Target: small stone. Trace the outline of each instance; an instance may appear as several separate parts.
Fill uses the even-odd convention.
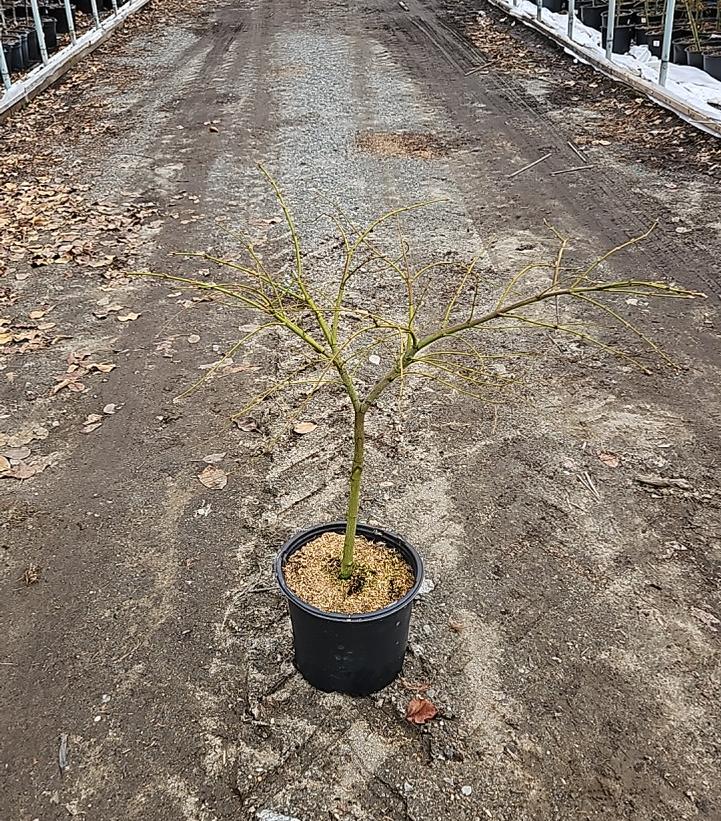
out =
[[[472,793],[472,787],[469,785],[465,785],[461,787],[461,792],[465,797],[469,797]]]
[[[426,595],[431,592],[435,589],[435,583],[429,577],[425,577],[419,589],[419,595],[421,596]]]
[[[270,809],[261,809],[256,814],[257,821],[300,821],[297,818],[280,813]]]

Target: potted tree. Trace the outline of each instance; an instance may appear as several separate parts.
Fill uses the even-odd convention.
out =
[[[250,308],[266,320],[247,336],[278,330],[297,343],[298,370],[249,402],[238,414],[243,418],[258,404],[280,391],[303,390],[301,409],[321,390],[337,390],[347,399],[352,423],[353,454],[350,463],[344,520],[317,526],[295,534],[279,551],[274,565],[277,581],[288,602],[294,637],[296,667],[318,689],[365,695],[388,685],[400,672],[406,648],[412,604],[423,580],[423,563],[419,554],[405,539],[385,529],[358,523],[364,465],[367,418],[394,388],[401,392],[418,379],[431,379],[445,388],[483,399],[503,381],[493,366],[501,355],[489,338],[491,331],[521,326],[564,334],[615,353],[642,370],[647,370],[637,358],[606,345],[589,331],[561,318],[564,301],[598,311],[637,335],[667,362],[671,362],[642,331],[623,318],[608,300],[613,297],[691,297],[695,295],[671,284],[632,277],[617,279],[607,276],[605,263],[616,254],[648,236],[651,229],[581,266],[566,263],[569,239],[554,231],[559,246],[552,259],[530,262],[494,294],[479,273],[479,258],[463,264],[446,258],[415,267],[402,234],[396,251],[385,251],[376,237],[404,214],[432,203],[422,203],[386,213],[362,229],[342,214],[334,216],[342,250],[334,281],[312,281],[293,216],[276,181],[262,169],[276,195],[290,238],[292,265],[272,267],[251,242],[245,242],[241,261],[206,254],[193,254],[233,275],[232,280],[214,281],[161,273],[150,274]],[[370,276],[378,287],[378,306],[362,302],[353,291],[357,278]],[[427,303],[428,285],[432,278],[445,284],[444,304],[434,306]]]
[[[686,48],[687,61],[688,65],[698,68],[703,69],[703,60],[701,32],[701,25],[704,9],[704,5],[703,0],[684,0],[684,4],[687,16],[691,37],[689,44]]]

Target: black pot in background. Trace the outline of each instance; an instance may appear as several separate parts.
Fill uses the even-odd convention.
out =
[[[607,5],[602,6],[590,5],[582,8],[580,13],[581,21],[588,26],[595,29],[600,30],[602,14],[607,13],[608,9]]]
[[[550,11],[556,13],[561,13],[567,9],[567,0],[542,0],[542,5]]]
[[[686,48],[687,62],[689,66],[695,67],[703,70],[703,53],[695,50],[695,45],[692,45]]]
[[[689,44],[685,41],[674,41],[672,44],[672,50],[671,59],[674,64],[683,65],[687,65],[687,55],[686,50]]]
[[[703,68],[708,74],[716,79],[721,80],[721,53],[705,53],[703,56]]]
[[[303,546],[326,532],[345,533],[346,522],[335,522],[306,529],[287,541],[276,557],[275,572],[278,583],[287,600],[293,631],[296,668],[311,685],[323,691],[365,695],[378,691],[392,682],[401,671],[408,641],[409,625],[413,602],[423,581],[423,562],[417,551],[401,537],[387,530],[363,525],[357,525],[357,534],[397,549],[408,562],[415,575],[415,585],[404,597],[386,608],[372,613],[353,615],[327,613],[304,602],[289,589],[284,579],[283,568],[288,558]]]
[[[647,29],[642,26],[636,26],[634,33],[634,41],[636,45],[643,45],[647,44],[648,40],[648,33]]]
[[[30,62],[28,43],[28,34],[27,30],[18,30],[16,33],[20,41],[21,53],[23,68],[29,67]]]
[[[48,53],[54,52],[57,48],[57,40],[56,21],[53,17],[42,18],[43,31],[46,45],[46,49]]]
[[[634,26],[623,25],[617,25],[614,30],[613,44],[612,51],[617,54],[625,54],[629,52],[631,45],[634,30]],[[602,47],[605,48],[607,40],[607,28],[602,28],[601,33],[602,43]]]
[[[54,4],[47,7],[47,16],[53,18],[56,22],[56,34],[64,34],[69,32],[69,28],[65,11],[64,6]]]
[[[663,38],[662,32],[658,31],[648,32],[647,45],[652,55],[660,58],[661,55]]]
[[[34,63],[39,62],[41,58],[40,53],[37,34],[34,28],[28,30],[27,35],[29,62]]]
[[[22,43],[20,37],[7,41],[7,43],[10,47],[10,57],[8,61],[8,68],[11,73],[22,71],[25,67],[26,64],[23,57]]]
[[[630,13],[624,13],[617,15],[616,26],[620,25],[624,26],[631,25],[636,23],[636,14],[632,12]],[[607,28],[608,12],[601,15],[601,24],[602,28]]]

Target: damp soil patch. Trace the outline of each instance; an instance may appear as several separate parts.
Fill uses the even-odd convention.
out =
[[[431,134],[404,132],[366,132],[356,136],[356,145],[360,150],[380,156],[397,157],[411,157],[428,160],[442,156],[447,153],[448,145]]]
[[[283,570],[286,583],[293,593],[308,604],[330,613],[357,614],[374,612],[388,606],[401,598],[412,589],[415,580],[413,570],[399,552],[384,544],[357,535],[354,546],[354,572],[349,580],[340,579],[340,560],[343,548],[344,535],[337,533],[325,533],[295,552],[287,561]]]

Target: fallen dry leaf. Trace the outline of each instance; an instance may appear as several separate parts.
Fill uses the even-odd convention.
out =
[[[620,463],[620,458],[616,454],[608,452],[598,452],[598,456],[599,460],[607,466],[611,468],[615,468],[619,467]]]
[[[104,417],[100,414],[93,413],[88,415],[83,424],[86,425],[92,424],[98,422],[102,422]]]
[[[40,309],[32,311],[28,314],[29,318],[33,320],[40,319],[45,316],[46,312],[47,311]]]
[[[82,432],[87,434],[91,433],[96,430],[102,426],[102,422],[94,422],[96,423],[87,424],[82,428]]]
[[[13,333],[0,333],[0,345],[4,345],[8,344],[13,341]]]
[[[12,461],[21,461],[27,458],[31,452],[29,448],[20,446],[22,447],[15,447],[5,448],[0,451],[4,457]]]
[[[115,363],[91,363],[86,366],[88,371],[96,370],[102,373],[109,373],[117,367]]]
[[[413,698],[406,707],[406,720],[417,725],[422,725],[433,719],[437,714],[438,711],[433,702],[425,698]]]
[[[295,434],[304,435],[310,433],[317,428],[317,424],[310,422],[299,422],[294,425],[293,430]]]
[[[197,344],[200,340],[200,336],[196,334],[191,334],[188,338],[188,343],[193,344]]]
[[[0,473],[10,470],[11,465],[8,459],[4,456],[0,456]]]
[[[228,479],[227,474],[220,468],[210,463],[198,476],[199,481],[208,489],[222,489],[227,485]]]
[[[107,415],[111,415],[115,414],[118,407],[115,403],[110,403],[103,407],[103,413]]]
[[[449,627],[455,632],[460,633],[464,628],[464,624],[456,620],[449,616],[448,623]]]
[[[254,431],[258,431],[259,427],[256,421],[251,417],[242,417],[234,420],[235,425],[242,431],[249,432]]]
[[[22,481],[31,478],[37,471],[35,467],[24,462],[20,462],[19,464],[3,475],[6,477],[14,478]]]
[[[221,461],[226,455],[226,451],[221,453],[216,453],[210,454],[204,457],[203,461],[209,464],[215,464]]]
[[[140,314],[131,311],[125,314],[118,314],[117,319],[120,322],[124,322],[137,320],[139,318]]]

